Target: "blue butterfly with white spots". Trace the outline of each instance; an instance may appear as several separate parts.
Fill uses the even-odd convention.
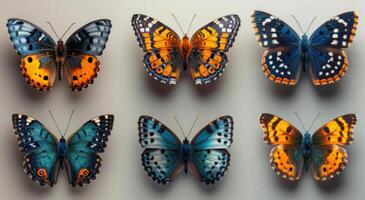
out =
[[[63,134],[59,140],[38,121],[29,116],[21,114],[12,114],[13,127],[18,140],[20,151],[25,153],[23,164],[24,171],[32,180],[38,183],[42,186],[46,185],[52,187],[56,182],[61,168],[65,168],[67,172],[69,182],[73,187],[77,186],[81,186],[94,180],[100,169],[102,159],[98,154],[104,152],[109,136],[113,127],[114,115],[102,115],[90,120],[83,125],[66,141]]]
[[[227,150],[231,145],[233,141],[233,120],[231,116],[223,116],[215,120],[210,123],[197,133],[195,137],[190,142],[187,135],[183,141],[182,141],[168,128],[158,120],[148,116],[141,116],[138,121],[139,137],[139,144],[145,149],[141,156],[144,169],[151,178],[156,182],[160,184],[165,184],[170,182],[177,175],[184,171],[186,175],[190,171],[200,179],[200,181],[208,185],[213,184],[220,180],[224,175],[230,164],[230,154]]]
[[[348,59],[344,49],[349,47],[353,40],[357,29],[358,19],[358,14],[352,11],[341,14],[332,18],[319,27],[309,38],[304,31],[302,38],[287,24],[278,18],[268,13],[261,11],[254,11],[251,17],[257,39],[260,45],[266,49],[262,57],[262,69],[264,73],[268,78],[276,83],[286,85],[296,85],[300,77],[301,70],[308,72],[314,85],[318,86],[332,84],[340,80],[346,73],[348,69]]]

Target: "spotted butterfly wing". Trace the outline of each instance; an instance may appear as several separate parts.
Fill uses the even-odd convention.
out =
[[[190,54],[188,58],[188,63],[191,74],[195,84],[206,84],[211,82],[215,80],[222,75],[223,72],[228,61],[226,54],[225,54],[233,44],[234,42],[240,26],[240,19],[238,15],[228,15],[217,19],[211,22],[198,30],[192,37],[190,42],[192,47]]]
[[[256,38],[261,46],[265,48],[265,51],[262,57],[262,69],[264,73],[268,78],[276,83],[286,85],[295,85],[299,79],[301,70],[300,66],[301,62],[300,45],[301,40],[297,33],[287,24],[275,16],[262,11],[254,11],[251,17],[252,22],[254,26],[254,31],[256,35]]]
[[[358,14],[355,12],[347,12],[332,18],[319,27],[312,35],[309,40],[310,46],[308,51],[309,57],[309,62],[310,66],[309,71],[310,76],[314,85],[325,85],[334,83],[340,80],[346,73],[348,69],[348,59],[344,48],[348,48],[352,42],[356,33],[358,22]]]
[[[53,186],[57,182],[58,174],[60,169],[59,166],[61,166],[60,159],[57,150],[57,146],[58,142],[55,136],[48,131],[40,122],[26,115],[20,114],[13,114],[12,117],[13,128],[18,139],[18,143],[20,150],[26,154],[24,158],[23,165],[24,170],[26,174],[30,177],[30,179],[42,185]]]
[[[191,158],[190,167],[193,172],[200,180],[202,182],[206,184],[214,184],[222,178],[226,172],[230,164],[230,154],[227,150],[231,145],[233,141],[233,120],[231,116],[223,116],[213,121],[196,134],[196,136],[192,139],[191,143],[191,152],[192,150]]]
[[[138,122],[139,138],[139,142],[141,146],[145,149],[141,156],[144,169],[147,173],[152,179],[154,181],[160,184],[165,184],[170,182],[172,178],[180,173],[182,168],[181,155],[181,146],[182,144],[179,138],[167,127],[157,120],[149,116],[141,116]]]
[[[291,180],[299,180],[302,174],[304,165],[303,152],[301,147],[303,136],[295,127],[288,122],[275,115],[264,113],[260,115],[260,124],[264,132],[264,139],[266,143],[274,146],[270,154],[270,162],[274,172],[286,179]]]
[[[72,90],[81,90],[89,86],[88,85],[93,83],[94,79],[97,75],[99,68],[100,63],[96,56],[102,55],[104,49],[105,49],[111,29],[112,25],[110,20],[106,19],[99,19],[101,20],[96,20],[85,25],[71,35],[65,44],[67,52],[67,56],[65,60],[65,75],[67,79]]]
[[[175,84],[179,78],[180,73],[183,62],[180,49],[181,41],[180,37],[170,28],[164,24],[153,18],[145,15],[139,14],[135,14],[132,18],[131,22],[140,47],[144,50],[145,54],[143,62],[147,71],[150,76],[164,84]]]
[[[336,175],[340,174],[344,169],[347,163],[348,156],[346,151],[344,147],[350,144],[353,140],[353,129],[356,124],[357,119],[355,114],[348,114],[336,118],[330,121],[320,128],[313,134],[312,139],[312,167],[313,175],[316,180],[325,181],[332,178]]]
[[[43,91],[48,90],[53,86],[55,80],[56,74],[56,61],[55,50],[56,44],[52,38],[44,31],[40,28],[33,24],[25,20],[21,19],[12,18],[8,19],[7,26],[10,37],[16,51],[22,58],[21,59],[20,69],[22,73],[28,84],[39,90]]]
[[[69,179],[71,186],[81,186],[87,183],[89,183],[96,178],[96,176],[100,171],[101,164],[102,158],[97,154],[103,153],[107,142],[112,130],[114,121],[114,115],[102,115],[90,120],[83,125],[74,134],[70,136],[67,143],[68,143],[69,152],[66,158],[66,165]]]

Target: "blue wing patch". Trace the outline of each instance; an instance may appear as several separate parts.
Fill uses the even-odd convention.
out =
[[[70,184],[73,186],[81,186],[86,183],[90,183],[90,181],[95,179],[101,165],[102,160],[98,154],[103,152],[113,127],[114,117],[113,115],[102,115],[91,120],[87,122],[77,131],[69,138],[68,142],[69,152],[66,161],[67,170],[69,178]]]
[[[72,52],[87,54],[91,54],[96,56],[100,56],[105,48],[110,32],[112,26],[110,20],[106,19],[101,19],[89,23],[85,25],[78,30],[69,37],[65,44],[67,51]]]
[[[13,127],[18,140],[19,147],[21,151],[26,153],[23,163],[24,170],[32,180],[37,182],[41,185],[45,185],[52,186],[56,183],[59,169],[59,158],[57,150],[57,141],[56,137],[51,134],[41,123],[34,119],[26,115],[18,114],[12,114]]]
[[[43,54],[47,53],[54,54],[55,47],[56,45],[53,39],[46,33],[41,29],[35,25],[23,19],[18,19],[12,18],[8,20],[7,24],[9,35],[10,33],[10,38],[13,43],[14,47],[19,55],[24,56],[32,54],[37,54],[41,53]]]
[[[275,16],[265,12],[261,11],[254,11],[251,17],[251,21],[254,26],[254,30],[255,34],[260,46],[267,48],[268,47],[275,47],[291,45],[299,45],[301,40],[297,33],[287,24]]]
[[[231,116],[224,116],[215,120],[209,124],[196,134],[196,136],[191,140],[192,151],[195,151],[207,149],[226,149],[230,147],[233,141],[232,137],[233,135],[233,120]]]
[[[172,178],[179,174],[182,170],[181,155],[179,151],[170,150],[162,149],[146,149],[142,154],[142,165],[144,169],[147,173],[152,179],[154,181],[160,184],[166,184],[170,182]]]
[[[181,142],[180,140],[172,131],[159,121],[149,116],[141,116],[139,119],[138,123],[139,131],[139,142],[142,147],[148,149],[159,149],[176,150],[180,150],[181,146]]]
[[[319,27],[312,35],[309,40],[312,46],[328,47],[335,48],[346,48],[350,46],[356,33],[358,22],[358,13],[351,11],[353,12],[347,12],[334,17],[329,20]]]
[[[200,178],[201,182],[209,185],[215,183],[221,179],[224,175],[227,170],[230,163],[230,155],[227,150],[213,149],[203,150],[195,151],[192,155],[192,161],[193,165],[190,164],[192,170],[195,175]]]

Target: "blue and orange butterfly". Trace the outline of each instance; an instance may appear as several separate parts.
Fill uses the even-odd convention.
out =
[[[10,37],[16,51],[21,57],[21,61],[20,68],[23,75],[27,82],[32,86],[41,91],[45,91],[50,90],[54,83],[57,74],[60,81],[65,75],[71,89],[80,91],[92,84],[99,70],[100,63],[96,56],[101,56],[106,44],[111,28],[111,21],[107,19],[102,19],[91,22],[83,26],[71,35],[65,43],[61,40],[65,34],[59,39],[57,43],[44,31],[35,25],[25,20],[12,18],[8,20],[7,26]]]
[[[357,119],[355,114],[349,114],[338,117],[328,122],[320,128],[312,135],[307,131],[303,134],[295,127],[288,122],[275,115],[264,113],[260,115],[260,124],[264,132],[264,139],[266,143],[274,146],[270,154],[270,162],[274,172],[286,179],[291,180],[300,180],[303,169],[306,171],[311,168],[314,178],[319,181],[326,181],[341,173],[344,169],[348,161],[348,154],[344,147],[350,144],[353,140],[353,129],[356,124]]]
[[[34,181],[40,184],[52,187],[57,181],[58,175],[61,169],[65,168],[67,172],[69,183],[73,186],[81,186],[94,180],[100,169],[102,159],[98,154],[104,152],[109,136],[113,127],[114,115],[102,115],[90,120],[84,124],[73,134],[66,140],[63,134],[59,140],[42,124],[38,121],[29,116],[21,114],[13,114],[12,117],[13,126],[17,137],[20,150],[26,154],[24,158],[23,165],[25,173]]]
[[[186,33],[182,39],[170,28],[157,20],[145,15],[137,14],[132,16],[132,25],[136,35],[139,45],[146,53],[143,60],[145,67],[150,76],[164,84],[176,84],[180,74],[182,66],[185,70],[189,69],[195,84],[206,84],[212,82],[221,76],[228,61],[226,53],[233,44],[240,26],[240,18],[236,15],[228,15],[217,19],[201,28],[194,34],[190,40]]]
[[[302,69],[309,74],[314,85],[318,86],[323,85],[332,84],[338,81],[344,76],[348,69],[348,59],[344,48],[348,48],[353,40],[357,29],[358,19],[358,14],[355,12],[347,12],[334,17],[322,25],[308,38],[307,34],[302,30],[303,34],[302,38],[287,24],[278,18],[268,13],[260,11],[254,11],[251,18],[254,26],[254,31],[260,46],[264,47],[265,51],[262,57],[262,69],[264,73],[268,78],[276,83],[286,85],[296,85],[299,79]]]
[[[185,136],[185,138],[182,142],[172,131],[159,121],[149,116],[141,116],[138,121],[139,139],[140,145],[145,149],[141,156],[144,169],[151,178],[156,182],[160,184],[164,184],[169,183],[172,179],[183,171],[187,174],[190,170],[202,182],[209,185],[215,183],[221,179],[227,170],[230,163],[230,154],[227,150],[231,145],[233,141],[233,119],[229,116],[223,116],[213,121],[197,133],[190,143],[188,139],[189,135]]]

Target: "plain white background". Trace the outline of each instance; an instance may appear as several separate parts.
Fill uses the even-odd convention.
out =
[[[3,198],[20,199],[77,199],[82,200],[105,199],[202,199],[325,199],[361,199],[365,194],[363,187],[365,182],[364,160],[365,144],[364,76],[365,72],[363,57],[365,37],[362,15],[365,10],[364,1],[348,0],[227,0],[223,1],[201,0],[168,1],[164,0],[145,1],[139,0],[129,1],[125,0],[85,1],[65,0],[61,1],[47,0],[30,1],[26,0],[2,1],[0,8],[0,46],[0,90],[1,94],[0,115],[0,178],[0,192]],[[350,69],[342,81],[332,87],[314,88],[305,73],[296,88],[290,89],[276,86],[263,75],[260,67],[261,55],[263,50],[256,42],[250,21],[250,13],[257,8],[276,15],[292,26],[296,30],[300,31],[290,15],[294,14],[305,29],[313,17],[318,16],[309,33],[331,17],[346,11],[357,10],[360,14],[359,28],[353,44],[348,50]],[[130,22],[131,16],[136,13],[142,13],[155,17],[180,33],[178,28],[170,13],[175,14],[185,30],[194,14],[198,15],[192,27],[192,32],[214,19],[227,14],[238,14],[242,20],[242,25],[235,42],[228,55],[230,61],[222,78],[207,87],[194,87],[189,74],[184,74],[176,86],[171,88],[162,86],[148,77],[142,65],[143,51],[138,47]],[[26,84],[19,70],[20,59],[14,51],[6,29],[6,20],[11,17],[24,18],[38,25],[53,36],[51,30],[45,21],[50,21],[60,35],[72,22],[76,22],[70,33],[89,21],[100,18],[110,18],[113,26],[107,47],[100,59],[101,63],[101,70],[94,84],[81,93],[69,91],[65,82],[57,82],[52,91],[43,93],[37,91]],[[11,114],[17,112],[28,114],[43,122],[53,133],[58,134],[47,110],[52,109],[60,127],[64,129],[72,109],[76,111],[70,126],[68,136],[86,121],[99,114],[110,113],[115,114],[115,125],[105,153],[102,154],[103,162],[101,173],[93,183],[81,188],[70,188],[65,173],[61,172],[57,185],[53,188],[43,188],[29,180],[22,170],[23,154],[19,152],[11,122]],[[202,115],[193,131],[193,135],[210,121],[224,114],[232,115],[235,121],[234,142],[231,149],[232,161],[228,173],[220,183],[212,187],[202,186],[192,175],[178,177],[170,185],[162,187],[151,181],[140,165],[140,154],[143,150],[139,147],[137,135],[137,119],[142,114],[149,114],[159,119],[178,134],[182,136],[172,117],[173,112],[177,115],[184,128],[188,130],[197,114]],[[283,181],[272,172],[268,159],[269,148],[262,140],[262,133],[258,123],[258,117],[261,112],[271,112],[281,116],[300,128],[299,123],[294,114],[295,111],[299,113],[307,127],[319,110],[323,113],[314,126],[314,130],[329,120],[342,114],[353,112],[358,114],[359,122],[355,130],[355,141],[348,149],[350,158],[348,166],[342,175],[329,183],[319,184],[313,180],[310,173],[305,174],[299,183],[293,184]]]

